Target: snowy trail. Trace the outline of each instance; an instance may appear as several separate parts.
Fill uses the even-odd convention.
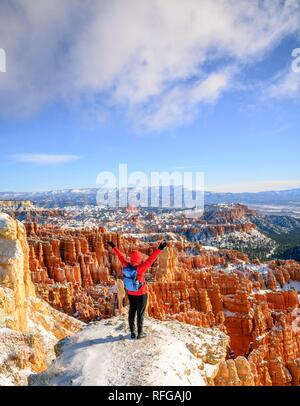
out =
[[[123,317],[115,317],[111,319],[90,324],[79,333],[72,337],[63,341],[60,350],[61,354],[53,363],[48,370],[41,374],[31,376],[30,385],[72,385],[76,386],[103,385],[124,385],[128,386],[151,385],[193,385],[202,386],[207,384],[206,375],[211,375],[225,355],[227,342],[227,337],[217,329],[202,329],[192,326],[182,325],[177,322],[159,322],[151,319],[145,320],[145,330],[148,336],[140,340],[131,340],[126,330],[127,323]]]

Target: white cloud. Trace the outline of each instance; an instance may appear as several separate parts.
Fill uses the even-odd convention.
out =
[[[300,72],[296,73],[291,70],[281,73],[267,89],[267,95],[271,97],[278,98],[292,98],[297,97],[300,93]]]
[[[66,155],[44,154],[17,154],[12,156],[13,159],[18,162],[29,163],[37,164],[42,165],[52,165],[63,164],[67,163],[81,159],[82,158],[76,155]]]
[[[244,192],[256,192],[265,191],[284,190],[296,188],[300,188],[300,179],[296,179],[292,180],[276,180],[254,181],[246,181],[238,183],[223,184],[211,185],[205,185],[205,190],[208,191],[235,193]]]
[[[213,103],[232,85],[236,74],[242,66],[262,59],[266,53],[287,35],[299,31],[300,6],[298,0],[263,0],[259,1],[241,0],[237,1],[229,0],[121,0],[49,0],[41,2],[37,0],[16,0],[12,3],[5,0],[0,2],[0,31],[1,45],[7,51],[7,74],[0,76],[0,114],[28,115],[51,101],[59,99],[67,103],[88,106],[94,111],[114,108],[123,109],[133,122],[151,129],[158,130],[193,120],[202,104]],[[236,68],[228,74],[228,66]]]
[[[197,109],[199,105],[215,103],[224,90],[228,89],[233,72],[229,69],[224,69],[224,71],[213,73],[209,75],[204,79],[190,85],[184,85],[178,86],[162,95],[159,99],[154,102],[146,109],[139,112],[139,120],[142,125],[152,130],[158,130],[165,129],[171,126],[191,122],[197,114]]]

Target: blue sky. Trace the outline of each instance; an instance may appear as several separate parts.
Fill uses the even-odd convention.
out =
[[[0,135],[0,191],[29,191],[84,187],[96,187],[96,176],[101,170],[117,172],[119,163],[128,163],[128,171],[168,171],[181,170],[204,171],[206,189],[222,191],[250,191],[300,187],[299,159],[300,141],[300,73],[291,72],[292,50],[300,47],[299,3],[290,1],[283,11],[281,2],[265,2],[265,11],[257,2],[241,1],[243,8],[231,10],[227,1],[200,3],[192,0],[185,8],[161,6],[161,2],[150,1],[157,9],[153,17],[148,8],[132,2],[89,2],[86,18],[76,30],[72,21],[80,16],[82,6],[74,0],[77,5],[70,10],[67,2],[49,2],[48,18],[46,24],[31,0],[16,13],[5,1],[0,6],[0,14],[7,24],[7,30],[0,29],[0,46],[5,49],[7,56],[7,73],[0,73]],[[223,25],[197,27],[199,22],[190,19],[194,13],[200,22],[207,15],[214,21],[225,12],[219,4],[227,5]],[[20,51],[23,37],[27,38],[28,54]],[[130,27],[137,21],[140,25],[140,36]],[[111,41],[111,27],[115,27],[114,36],[121,44]],[[133,9],[120,10],[126,3]],[[245,17],[253,21],[249,26]]]

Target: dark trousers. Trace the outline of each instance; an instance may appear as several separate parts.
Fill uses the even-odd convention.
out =
[[[143,326],[144,316],[146,308],[148,298],[148,294],[146,292],[146,294],[138,296],[132,295],[128,295],[129,303],[129,323],[130,331],[133,332],[135,331],[134,325],[135,323],[135,317],[137,313],[137,322],[138,334],[141,334],[143,330]]]

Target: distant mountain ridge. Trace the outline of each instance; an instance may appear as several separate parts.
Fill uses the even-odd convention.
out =
[[[76,205],[97,205],[96,198],[98,188],[74,188],[72,189],[64,189],[51,191],[37,192],[0,192],[0,200],[30,200],[39,205],[45,207],[62,207]],[[287,190],[275,191],[236,193],[221,193],[208,191],[204,193],[204,200],[205,204],[235,203],[239,203],[251,205],[259,204],[264,205],[288,205],[300,207],[300,188]],[[160,188],[158,193],[161,193],[162,188]]]
[[[293,189],[276,191],[251,192],[237,193],[225,193],[209,192],[205,192],[205,200],[207,204],[214,203],[234,203],[257,204],[300,204],[300,188]]]

